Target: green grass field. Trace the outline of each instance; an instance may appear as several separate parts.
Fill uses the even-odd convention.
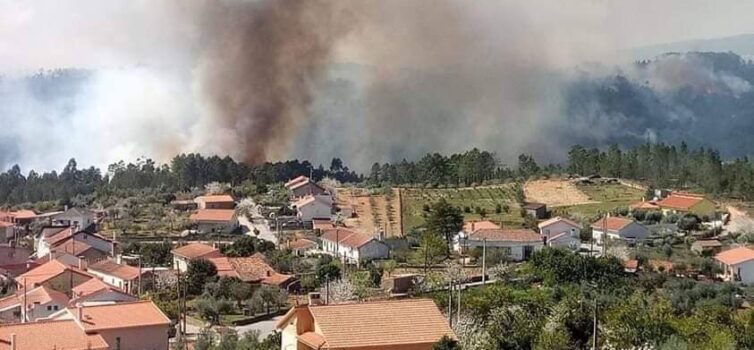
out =
[[[628,207],[630,204],[641,200],[644,192],[640,190],[619,184],[596,184],[594,185],[578,185],[577,188],[582,191],[593,201],[597,201],[599,203],[593,203],[570,206],[557,208],[553,214],[556,215],[580,215],[586,217],[596,217],[605,212],[620,208]]]
[[[462,209],[467,206],[471,209],[471,213],[463,212],[465,220],[477,220],[481,219],[480,215],[475,214],[474,210],[477,206],[485,210],[487,214],[485,219],[500,222],[507,226],[520,226],[523,220],[520,216],[520,209],[514,198],[512,190],[506,186],[496,186],[491,187],[436,189],[410,188],[402,188],[403,210],[403,220],[405,232],[409,232],[413,229],[424,224],[425,220],[423,208],[425,204],[431,205],[443,198],[453,205]],[[494,213],[497,204],[501,205],[504,210],[507,205],[508,210],[498,214]]]

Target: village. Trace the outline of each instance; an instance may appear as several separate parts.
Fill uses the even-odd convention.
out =
[[[731,282],[744,285],[754,283],[754,250],[733,239],[739,231],[726,208],[700,194],[672,190],[636,189],[615,179],[597,177],[532,180],[523,186],[524,197],[497,206],[489,212],[454,207],[444,199],[424,203],[423,219],[451,229],[434,239],[426,235],[396,231],[395,225],[369,225],[372,231],[365,230],[359,216],[364,211],[344,194],[355,191],[301,175],[287,181],[281,187],[256,197],[238,198],[214,184],[192,199],[173,199],[164,205],[189,218],[185,229],[168,238],[142,237],[120,229],[106,208],[65,207],[62,211],[38,212],[28,209],[0,212],[1,235],[0,260],[5,295],[0,300],[0,338],[8,349],[28,349],[30,342],[45,348],[140,349],[166,349],[172,344],[193,344],[211,339],[222,339],[227,332],[269,340],[281,349],[366,347],[378,349],[429,349],[443,339],[459,339],[460,310],[452,311],[454,294],[460,309],[463,295],[496,284],[544,250],[550,249],[591,258],[608,257],[620,259],[625,275],[653,273],[714,283]],[[632,194],[595,212],[595,198],[581,198],[583,191],[621,190]],[[280,202],[256,203],[265,197],[283,198]],[[739,307],[747,307],[750,296],[743,296]],[[513,222],[504,212],[521,213]],[[553,193],[544,193],[546,186],[557,186]],[[34,334],[57,334],[42,340]]]

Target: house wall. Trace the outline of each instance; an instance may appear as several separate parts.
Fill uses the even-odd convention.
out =
[[[164,350],[168,349],[168,325],[160,326],[137,327],[106,330],[97,331],[108,344],[110,349],[117,349],[117,338],[120,338],[120,350]]]
[[[204,233],[209,233],[213,232],[220,233],[228,233],[232,231],[238,227],[238,220],[234,217],[231,221],[227,222],[222,222],[200,221],[196,222],[196,227],[199,232]]]
[[[27,311],[27,315],[26,316],[28,321],[34,321],[41,318],[45,318],[65,308],[67,306],[62,304],[58,304],[54,302],[50,302],[45,304],[34,305],[32,309]]]
[[[570,236],[566,235],[558,238],[554,240],[548,240],[548,246],[559,248],[566,248],[572,250],[578,250],[580,247],[580,238],[577,236]]]
[[[86,215],[76,215],[63,213],[53,218],[53,223],[59,225],[68,225],[73,226],[76,231],[85,229],[94,223],[94,217]]]
[[[186,272],[187,270],[189,260],[182,257],[176,256],[178,255],[173,255],[173,269],[178,270],[181,272]]]
[[[199,201],[198,206],[199,209],[234,209],[235,207],[235,203],[233,202],[211,202]]]
[[[298,213],[297,214],[298,218],[303,221],[311,221],[316,218],[331,218],[331,206],[316,200],[312,202],[297,209]]]
[[[374,239],[373,240],[362,246],[358,249],[358,258],[361,260],[384,259],[389,257],[389,247],[384,243],[378,240]]]
[[[104,282],[109,284],[120,288],[125,291],[130,291],[130,281],[119,278],[115,276],[109,275],[99,271],[93,270],[88,270],[88,272],[98,277],[104,281]]]
[[[7,323],[20,321],[21,315],[21,309],[20,304],[16,307],[14,307],[0,312],[0,319],[3,323]]]
[[[487,241],[486,243],[487,248],[506,248],[510,249],[509,258],[515,261],[520,261],[524,260],[524,247],[532,247],[533,252],[540,251],[543,247],[543,241],[520,242],[498,241]],[[483,248],[484,242],[480,240],[467,240],[464,244],[468,249]]]
[[[281,332],[281,350],[297,350],[298,346],[297,345],[296,320],[297,320],[294,316],[289,323],[289,324],[284,327]]]
[[[6,227],[0,227],[0,243],[6,243],[10,240],[15,237],[15,227],[13,226],[10,226]]]
[[[575,237],[579,237],[580,233],[580,227],[575,227],[563,221],[558,221],[558,222],[551,224],[540,229],[542,235],[549,237],[559,234],[563,232],[567,232],[571,233],[571,236]]]
[[[77,302],[84,305],[101,304],[107,302],[121,302],[134,301],[138,299],[134,296],[122,293],[111,291],[107,291],[103,292],[99,292],[85,297],[77,300]]]
[[[526,209],[527,214],[532,216],[538,219],[542,219],[546,217],[547,211],[546,207],[542,207],[538,209]]]
[[[724,266],[725,270],[724,269],[725,275],[733,280],[734,275],[738,275],[739,281],[745,284],[750,284],[754,283],[754,260],[750,260],[739,264]]]
[[[325,193],[325,190],[313,183],[310,182],[305,185],[292,190],[293,197],[302,197],[311,194],[316,195]]]

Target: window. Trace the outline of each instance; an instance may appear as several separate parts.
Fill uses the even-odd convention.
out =
[[[50,305],[47,306],[47,311],[51,311],[52,310],[52,306]]]
[[[59,311],[59,306],[58,305],[54,305],[53,308],[53,310],[57,311],[58,309]]]

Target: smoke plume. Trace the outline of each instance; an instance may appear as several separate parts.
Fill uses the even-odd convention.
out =
[[[74,11],[54,0],[25,3],[0,0],[0,68],[7,76],[0,81],[0,122],[10,127],[0,128],[0,167],[18,163],[27,168],[56,169],[75,156],[81,164],[104,166],[111,162],[146,156],[164,162],[178,152],[229,155],[252,164],[295,157],[326,163],[335,156],[362,171],[375,161],[397,161],[431,152],[451,153],[477,147],[496,152],[503,162],[510,163],[522,151],[546,160],[562,160],[565,148],[577,142],[598,146],[613,142],[628,144],[648,138],[677,139],[679,120],[709,127],[713,122],[699,123],[704,114],[695,111],[715,104],[693,105],[687,91],[741,101],[751,97],[751,78],[712,67],[707,60],[694,57],[665,57],[644,68],[629,64],[613,70],[616,38],[634,44],[648,36],[635,34],[633,19],[642,19],[647,6],[588,1],[573,2],[493,0],[460,1],[450,0],[225,0],[213,1],[81,0]],[[81,77],[51,74],[29,77],[36,69],[85,68]],[[696,13],[680,13],[672,18],[693,19]],[[675,15],[685,2],[669,7]],[[663,29],[665,16],[654,16]],[[718,26],[737,22],[724,18]],[[586,61],[602,62],[600,69]]]

